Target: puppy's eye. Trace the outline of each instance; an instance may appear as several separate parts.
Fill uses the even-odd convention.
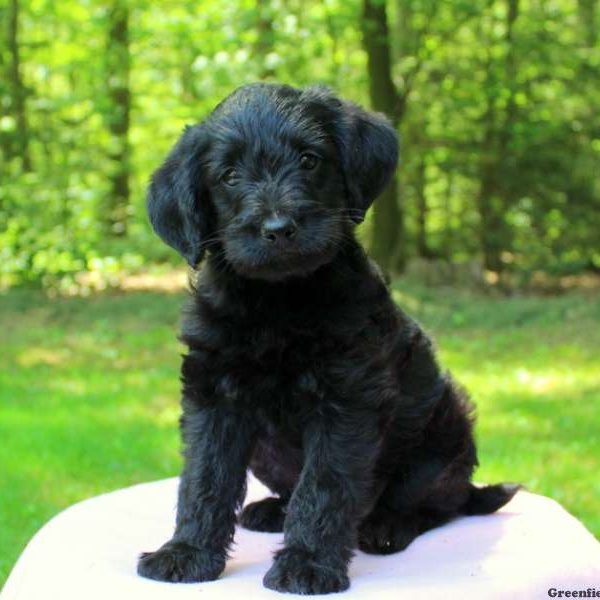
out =
[[[225,171],[221,177],[221,181],[225,184],[229,186],[235,186],[238,181],[238,173],[234,168],[230,168]]]
[[[312,170],[317,166],[319,162],[319,158],[317,155],[310,153],[303,153],[300,158],[300,167],[305,170]]]

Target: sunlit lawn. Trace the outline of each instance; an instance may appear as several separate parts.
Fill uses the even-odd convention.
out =
[[[28,539],[48,518],[76,500],[133,483],[176,475],[180,464],[177,435],[179,346],[175,335],[182,294],[139,293],[99,296],[86,299],[49,300],[36,293],[19,291],[0,297],[0,584]],[[555,497],[599,536],[600,528],[600,299],[591,295],[578,294],[557,298],[493,298],[445,289],[426,289],[404,283],[396,284],[395,298],[436,335],[442,358],[472,392],[478,404],[480,461],[478,481],[516,480],[525,483],[530,490]]]

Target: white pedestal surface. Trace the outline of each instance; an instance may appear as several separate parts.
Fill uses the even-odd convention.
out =
[[[340,596],[349,599],[398,600],[475,599],[480,600],[549,598],[548,589],[577,590],[595,588],[600,596],[600,544],[577,520],[551,499],[522,491],[508,505],[492,516],[461,518],[419,537],[403,552],[388,556],[371,556],[358,551],[350,567],[351,588]],[[238,528],[231,558],[223,575],[217,581],[191,584],[170,584],[143,579],[136,574],[136,560],[140,552],[156,549],[171,536],[174,522],[177,482],[176,478],[130,487],[83,501],[58,514],[36,534],[20,557],[0,595],[2,600],[233,600],[270,599],[290,597],[263,588],[261,581],[271,562],[272,553],[281,546],[282,534],[255,533]],[[265,497],[269,492],[250,475],[247,502]]]

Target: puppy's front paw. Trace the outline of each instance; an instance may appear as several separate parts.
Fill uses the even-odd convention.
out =
[[[325,594],[343,591],[349,588],[349,580],[345,570],[341,570],[316,559],[314,555],[307,551],[295,548],[287,548],[277,553],[274,563],[264,577],[263,582],[264,586],[275,591],[302,594]]]
[[[156,580],[188,583],[215,580],[225,568],[224,558],[208,551],[197,548],[184,542],[176,541],[169,541],[156,551],[141,554],[138,563],[137,571],[140,576]]]

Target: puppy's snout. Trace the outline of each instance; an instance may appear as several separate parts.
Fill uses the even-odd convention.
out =
[[[285,243],[290,242],[295,238],[297,231],[297,226],[295,222],[291,217],[283,216],[272,216],[264,220],[261,229],[261,234],[262,238],[271,243]]]

